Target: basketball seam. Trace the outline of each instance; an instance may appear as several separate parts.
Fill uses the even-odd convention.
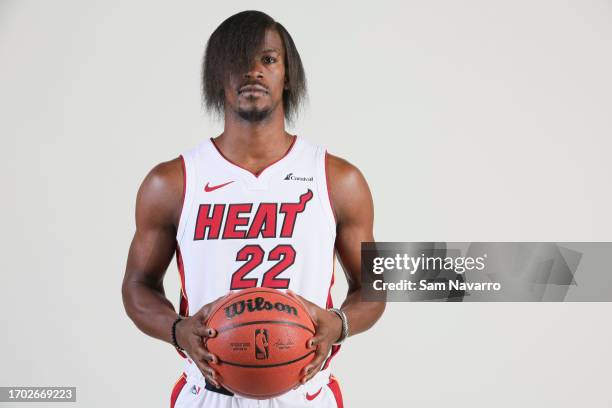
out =
[[[309,332],[314,335],[316,333],[309,328],[305,326],[295,322],[291,322],[275,320],[262,320],[258,321],[254,321],[242,323],[237,323],[225,326],[217,330],[218,333],[222,333],[226,331],[230,330],[234,328],[252,325],[263,324],[276,324],[289,325],[299,327]]]
[[[246,368],[269,368],[282,366],[289,365],[304,359],[315,352],[314,350],[296,359],[287,362],[279,363],[264,365],[255,365],[235,363],[224,360],[220,360],[220,363],[226,364],[239,367]]]

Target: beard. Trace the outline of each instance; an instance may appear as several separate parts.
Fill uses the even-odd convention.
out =
[[[238,109],[237,114],[244,120],[250,122],[260,122],[267,118],[271,114],[272,109],[265,109],[252,108],[248,109]]]
[[[249,102],[244,104],[238,103],[235,112],[240,118],[248,122],[254,123],[261,122],[269,118],[278,106],[280,102],[275,103],[272,101],[268,101],[264,102],[255,97],[249,97],[245,99]]]

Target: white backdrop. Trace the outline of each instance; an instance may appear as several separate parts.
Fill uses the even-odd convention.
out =
[[[220,132],[221,127],[200,111],[200,63],[206,39],[219,23],[235,12],[258,8],[287,26],[303,58],[309,82],[310,104],[293,130],[357,165],[367,177],[376,203],[375,236],[380,241],[612,241],[611,147],[612,125],[612,3],[608,1],[402,1],[395,2],[177,1],[48,1],[0,0],[0,147],[2,282],[0,290],[3,329],[0,338],[0,386],[77,385],[79,407],[166,407],[182,363],[170,346],[141,334],[124,313],[119,289],[134,228],[134,203],[138,186],[151,167]],[[374,402],[407,407],[610,407],[612,399],[609,393],[612,336],[610,304],[395,304],[371,331],[350,339],[334,362],[347,407],[371,407]],[[178,303],[178,275],[173,262],[164,281],[169,298]],[[341,302],[346,287],[340,275],[333,297]]]

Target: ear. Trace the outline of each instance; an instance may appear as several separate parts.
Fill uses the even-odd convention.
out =
[[[285,90],[289,90],[289,86],[288,79],[285,75],[284,85],[283,89]]]

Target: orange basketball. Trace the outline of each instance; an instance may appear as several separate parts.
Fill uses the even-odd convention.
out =
[[[211,314],[207,325],[217,330],[217,336],[206,340],[206,348],[218,357],[220,363],[213,366],[222,378],[222,384],[231,391],[250,398],[265,399],[282,394],[290,390],[299,383],[301,370],[314,359],[314,350],[307,347],[308,340],[313,337],[315,330],[311,317],[300,301],[282,292],[267,288],[250,288],[232,294],[220,301]]]

